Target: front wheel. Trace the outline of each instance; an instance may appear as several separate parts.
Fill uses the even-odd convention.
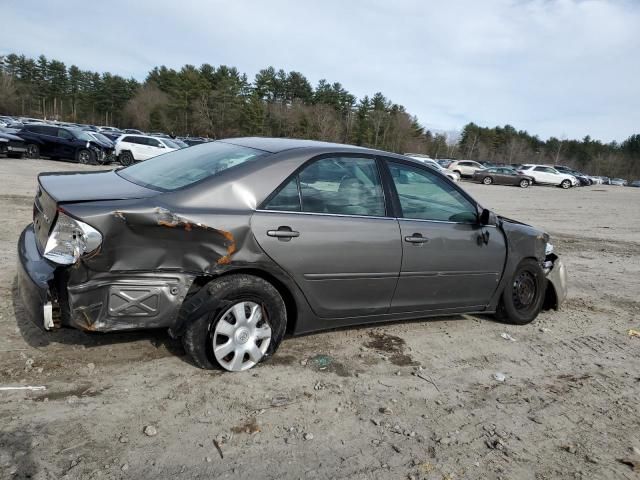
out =
[[[529,180],[525,179],[523,179],[519,182],[519,186],[522,188],[528,188],[530,184]]]
[[[133,156],[130,152],[126,151],[120,154],[118,158],[119,158],[119,162],[124,166],[128,166],[132,165],[135,161]]]
[[[94,158],[94,153],[87,149],[82,149],[77,152],[76,156],[76,160],[81,164],[91,164],[95,163]]]
[[[565,180],[563,180],[560,185],[562,189],[569,189],[571,186],[571,181],[567,179]]]
[[[245,371],[273,355],[283,338],[286,327],[286,308],[284,302],[275,287],[262,278],[243,274],[232,274],[212,281],[188,301],[197,306],[198,318],[188,318],[188,325],[182,338],[184,348],[199,368],[212,369],[218,366],[228,371]],[[192,305],[184,305],[184,311],[192,311]]]
[[[484,177],[482,181],[484,185],[490,185],[494,182],[493,181],[492,177]]]
[[[530,259],[525,259],[517,267],[509,283],[506,285],[500,300],[496,314],[497,318],[508,323],[522,325],[529,323],[537,317],[542,307],[544,301],[547,281],[541,266],[536,260]]]

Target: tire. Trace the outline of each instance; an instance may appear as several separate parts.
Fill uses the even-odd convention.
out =
[[[96,163],[95,158],[95,154],[89,150],[87,149],[82,149],[77,151],[76,156],[76,161],[81,164],[94,164]]]
[[[491,185],[493,182],[493,178],[488,176],[483,178],[482,183],[486,185]]]
[[[26,146],[27,150],[26,154],[27,158],[34,159],[40,158],[40,150],[38,145],[36,144],[27,144]]]
[[[523,325],[532,322],[538,315],[542,308],[545,297],[547,281],[541,266],[535,259],[525,259],[519,264],[501,296],[496,315],[499,320],[512,324]]]
[[[454,170],[454,173],[458,173],[458,174],[460,177],[461,179],[463,176],[460,170]]]
[[[568,189],[571,188],[571,181],[567,179],[561,182],[560,187],[564,189]]]
[[[526,179],[522,179],[521,181],[520,179],[519,186],[522,188],[528,188],[530,185],[530,181]]]
[[[131,152],[127,151],[123,151],[125,152],[120,153],[118,159],[121,165],[125,166],[129,166],[133,164],[135,160]]]
[[[197,366],[204,369],[220,368],[230,371],[240,371],[247,370],[273,355],[285,335],[287,319],[285,303],[276,288],[264,279],[247,274],[232,274],[212,281],[185,302],[182,310],[186,312],[195,312],[187,320],[188,324],[182,338],[183,347]],[[238,309],[244,313],[245,318],[237,318]],[[269,328],[269,337],[264,336]],[[258,319],[251,323],[253,316]],[[220,347],[231,345],[226,349]],[[218,347],[214,353],[214,345]],[[248,354],[249,349],[254,355]]]

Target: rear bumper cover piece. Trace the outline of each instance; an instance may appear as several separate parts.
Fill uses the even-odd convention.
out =
[[[33,226],[29,225],[22,233],[18,246],[18,286],[20,299],[30,319],[40,327],[47,329],[62,325],[89,331],[101,332],[170,327],[174,325],[181,305],[195,277],[191,275],[176,272],[164,273],[159,272],[111,273],[86,272],[87,281],[74,285],[67,281],[59,281],[59,277],[68,278],[65,269],[84,269],[82,263],[67,267],[60,267],[43,258],[38,250]],[[51,310],[60,311],[61,323],[53,323]]]

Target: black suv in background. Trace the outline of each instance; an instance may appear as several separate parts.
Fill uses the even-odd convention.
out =
[[[101,161],[105,154],[103,150],[93,138],[81,130],[47,125],[26,125],[15,134],[25,140],[28,158],[38,158],[42,155],[54,159],[68,159],[86,164]]]

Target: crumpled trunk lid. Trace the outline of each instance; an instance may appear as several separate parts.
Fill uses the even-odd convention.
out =
[[[43,173],[38,176],[38,189],[34,200],[33,217],[34,228],[38,247],[41,253],[43,252],[51,229],[55,221],[60,204],[109,200],[121,200],[145,198],[157,195],[161,192],[137,185],[122,178],[113,171],[86,172],[69,172]]]

